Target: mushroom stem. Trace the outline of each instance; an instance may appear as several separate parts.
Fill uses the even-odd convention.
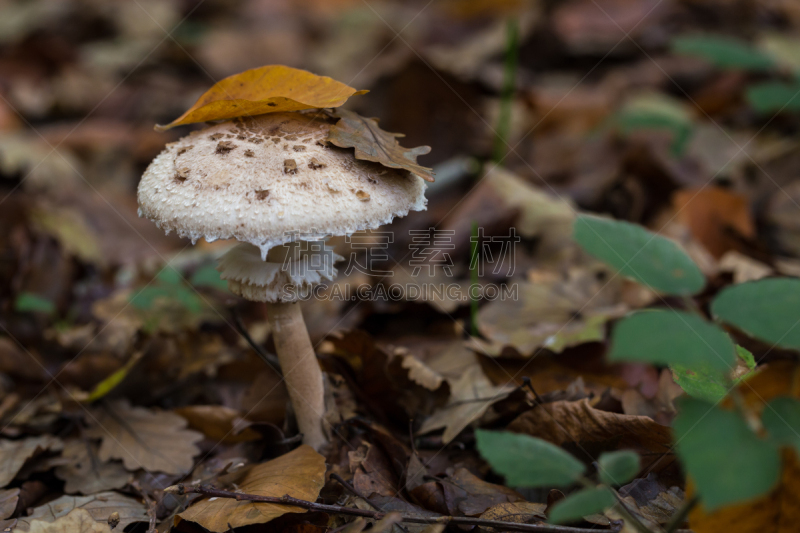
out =
[[[299,430],[303,435],[303,442],[318,451],[328,442],[323,426],[323,417],[325,412],[324,397],[324,382],[322,373],[306,328],[299,303],[266,302],[267,313],[283,375],[295,413]]]

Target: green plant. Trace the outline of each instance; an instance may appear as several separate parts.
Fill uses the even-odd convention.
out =
[[[683,35],[672,39],[671,48],[674,53],[702,58],[717,68],[778,75],[790,79],[771,80],[755,82],[746,87],[745,96],[748,103],[756,112],[764,115],[785,112],[800,112],[800,69],[796,60],[798,43],[792,40],[773,37],[764,39],[755,46],[743,40],[717,35]]]
[[[749,351],[735,345],[719,322],[732,326],[760,340],[791,349],[800,349],[800,331],[794,328],[800,315],[800,279],[774,278],[740,284],[723,289],[711,302],[712,323],[697,307],[691,296],[705,287],[705,278],[689,256],[670,240],[630,223],[583,215],[575,222],[574,239],[585,251],[615,268],[618,272],[664,295],[681,296],[690,312],[668,308],[637,311],[620,320],[613,328],[609,358],[614,361],[646,362],[670,367],[677,382],[689,396],[679,402],[679,413],[674,423],[677,453],[686,471],[695,482],[699,496],[708,510],[754,498],[770,490],[780,478],[780,445],[800,445],[793,423],[800,427],[800,402],[786,398],[773,401],[774,409],[765,409],[762,421],[737,397],[736,384],[754,371],[756,363]],[[731,393],[737,410],[724,409],[715,404]]]

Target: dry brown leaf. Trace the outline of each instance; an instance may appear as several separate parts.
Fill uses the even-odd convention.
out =
[[[719,187],[706,187],[700,190],[690,189],[677,191],[673,198],[673,204],[677,212],[678,221],[688,227],[695,238],[718,260],[726,252],[737,248],[737,235],[746,239],[755,238],[755,226],[751,216],[748,197]]]
[[[149,520],[145,506],[137,500],[114,492],[103,492],[88,496],[63,496],[42,506],[36,507],[31,515],[19,519],[14,531],[29,531],[34,521],[43,522],[53,522],[76,509],[81,509],[87,512],[97,522],[107,523],[108,518],[114,511],[120,515],[120,521],[116,531],[122,531],[129,525],[136,522],[144,522]]]
[[[200,452],[195,443],[203,438],[200,433],[186,429],[187,421],[173,412],[150,410],[139,407],[131,407],[127,400],[120,400],[94,411],[92,419],[93,424],[87,431],[87,437],[103,439],[98,455],[101,461],[107,461],[111,459],[121,459],[128,470],[133,471],[143,468],[149,471],[158,471],[170,474],[182,474],[190,471],[194,462],[192,458]]]
[[[523,497],[513,489],[483,481],[463,467],[456,470],[454,474],[441,482],[446,504],[451,515],[479,516],[488,509],[498,504],[524,501]]]
[[[565,274],[566,279],[549,275],[529,283],[518,283],[518,298],[497,299],[480,308],[477,318],[479,330],[493,343],[485,348],[488,355],[498,356],[504,346],[511,346],[524,356],[529,356],[541,347],[560,354],[565,348],[588,342],[601,341],[606,338],[606,323],[609,319],[621,316],[627,311],[627,305],[621,302],[622,279],[613,277],[605,266],[596,266],[591,268],[574,268]]]
[[[64,492],[71,494],[77,493],[90,494],[121,488],[130,481],[131,475],[120,463],[112,461],[101,461],[98,456],[97,445],[78,439],[66,441],[62,453],[62,457],[67,463],[57,467],[54,472],[56,476],[66,482]]]
[[[350,458],[351,470],[354,474],[353,479],[353,484],[357,491],[367,497],[377,494],[384,496],[393,496],[397,495],[398,480],[392,468],[392,464],[384,451],[378,446],[369,446],[365,453],[360,449],[355,452],[349,452]]]
[[[618,414],[593,408],[587,398],[576,402],[559,401],[534,407],[516,418],[509,426],[509,430],[544,439],[558,445],[574,443],[582,448],[590,446],[593,451],[602,450],[633,449],[643,455],[642,469],[646,469],[661,458],[661,454],[669,452],[672,439],[670,428],[659,424],[649,417]],[[659,468],[665,467],[671,462],[663,461]]]
[[[210,439],[220,443],[231,444],[255,440],[261,437],[256,431],[248,427],[248,423],[242,420],[241,414],[235,409],[219,405],[197,405],[176,409],[175,412],[187,420],[190,428],[200,431]]]
[[[413,355],[409,354],[404,348],[396,348],[388,363],[388,371],[389,375],[396,384],[402,388],[407,388],[406,383],[412,383],[418,385],[429,391],[434,392],[437,397],[441,396],[443,402],[449,390],[449,388],[442,376],[432,369],[425,363]]]
[[[110,533],[112,528],[106,523],[96,521],[88,511],[78,508],[52,522],[41,520],[35,520],[31,522],[29,531],[32,533]]]
[[[0,490],[0,519],[3,519],[7,518],[13,514],[16,508],[19,498],[20,488],[14,488],[12,489],[8,489]]]
[[[514,523],[525,523],[529,524],[543,521],[547,519],[545,512],[547,505],[542,503],[534,503],[522,501],[518,502],[501,503],[493,506],[485,511],[480,517],[481,519],[502,521]]]
[[[266,496],[280,497],[286,495],[306,501],[315,501],[323,485],[326,468],[324,457],[305,444],[289,453],[267,462],[253,466],[236,485],[239,490],[245,493]],[[306,513],[305,509],[284,505],[238,501],[232,499],[215,498],[200,500],[179,515],[176,524],[181,519],[197,523],[208,530],[218,533],[222,533],[242,526],[268,522],[287,513]]]
[[[37,454],[49,449],[56,450],[61,448],[62,442],[58,438],[51,436],[46,435],[38,437],[33,437],[14,441],[8,440],[0,440],[0,487],[4,487],[11,482],[27,460]]]
[[[797,526],[800,521],[800,461],[794,449],[784,449],[783,454],[783,468],[779,484],[769,493],[759,498],[740,504],[721,508],[711,513],[706,513],[702,505],[697,506],[689,515],[689,524],[695,533],[726,533],[732,531],[739,533],[788,533],[797,531]],[[758,413],[762,412],[767,403],[780,396],[800,397],[800,366],[791,361],[777,361],[761,367],[760,371],[738,386],[746,405]],[[691,498],[694,492],[692,484],[688,483],[686,498]],[[731,402],[730,397],[722,403],[730,408]]]
[[[164,126],[156,126],[156,131],[163,131],[178,125],[256,115],[267,113],[294,111],[316,108],[328,108],[341,106],[350,96],[362,94],[368,91],[359,91],[328,77],[316,75],[307,71],[280,65],[269,65],[242,72],[226,78],[216,83],[198,99],[196,103],[179,118]]]
[[[445,428],[442,438],[445,445],[451,441],[470,424],[482,417],[491,405],[507,397],[514,388],[509,386],[494,386],[484,373],[478,363],[466,369],[457,381],[451,382],[451,395],[448,404],[435,412],[425,420],[418,432],[422,434],[441,428]]]
[[[376,162],[390,168],[401,168],[411,172],[430,182],[434,181],[432,169],[417,164],[416,157],[430,152],[430,146],[422,146],[410,149],[403,148],[395,139],[403,134],[386,132],[379,127],[376,119],[363,117],[354,112],[343,109],[336,109],[332,114],[340,120],[331,128],[326,140],[335,145],[342,148],[355,148],[355,155],[356,159]]]
[[[718,267],[720,271],[732,273],[734,284],[738,284],[750,281],[761,279],[772,274],[774,269],[763,263],[734,250],[730,250],[719,259]]]

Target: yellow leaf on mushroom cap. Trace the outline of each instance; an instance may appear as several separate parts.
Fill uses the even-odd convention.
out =
[[[256,115],[275,112],[284,112],[315,108],[328,108],[342,106],[350,96],[364,94],[366,90],[359,91],[328,77],[316,75],[310,72],[281,65],[268,65],[239,73],[228,77],[216,83],[198,99],[196,103],[180,117],[167,125],[158,125],[154,128],[158,131],[164,131],[178,125]]]

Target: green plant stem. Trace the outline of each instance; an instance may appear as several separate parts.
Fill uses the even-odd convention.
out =
[[[686,519],[693,508],[700,502],[697,494],[690,499],[684,502],[683,504],[670,519],[668,523],[665,527],[665,533],[674,533]]]
[[[517,18],[510,18],[507,24],[507,44],[505,53],[504,76],[498,121],[492,155],[493,161],[497,162],[502,161],[506,154],[506,147],[510,131],[511,114],[513,98],[515,92],[519,34],[519,24]]]

